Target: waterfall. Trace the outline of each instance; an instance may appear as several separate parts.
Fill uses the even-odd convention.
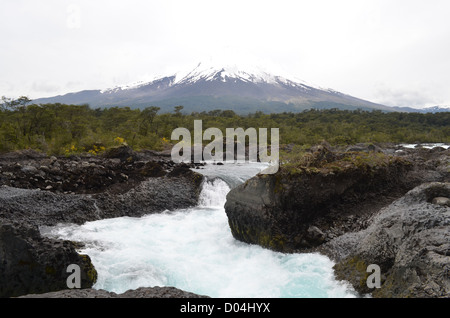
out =
[[[88,222],[82,225],[64,224],[48,228],[46,236],[86,243],[80,253],[89,255],[98,273],[98,279],[93,288],[120,293],[141,287],[164,286],[174,286],[183,290],[213,297],[245,298],[280,297],[355,297],[354,293],[348,285],[335,281],[332,267],[334,263],[326,257],[318,254],[286,254],[274,252],[255,245],[247,244],[234,239],[229,228],[228,221],[224,208],[227,193],[235,186],[261,171],[264,166],[250,165],[226,164],[222,166],[212,166],[197,170],[205,176],[198,206],[164,213],[147,215],[139,218],[125,217]]]
[[[223,207],[226,201],[226,196],[230,189],[230,188],[226,182],[219,178],[215,178],[211,179],[207,177],[203,184],[201,193],[199,199],[199,207]]]

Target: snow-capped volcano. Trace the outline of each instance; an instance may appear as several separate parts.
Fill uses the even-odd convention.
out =
[[[178,72],[170,76],[157,77],[147,81],[143,80],[110,88],[111,89],[102,90],[102,93],[108,93],[120,90],[136,89],[142,86],[149,85],[163,78],[173,78],[170,85],[193,84],[200,81],[218,81],[225,82],[230,81],[234,82],[239,81],[251,83],[279,84],[302,87],[307,89],[311,87],[320,88],[298,79],[288,79],[280,75],[275,75],[271,73],[259,66],[249,66],[247,65],[243,67],[236,64],[228,64],[220,66],[216,64],[205,62],[200,62],[193,70],[192,68],[187,70]]]
[[[231,81],[235,81],[239,80],[244,82],[274,84],[281,83],[285,84],[289,83],[293,86],[299,85],[303,86],[306,84],[299,80],[289,80],[281,76],[275,75],[258,66],[248,66],[242,67],[235,64],[219,66],[209,63],[201,62],[194,69],[187,72],[180,72],[176,74],[174,84],[182,84],[194,83],[200,80],[212,81],[217,80],[224,82]]]
[[[175,73],[171,75],[158,77],[147,81],[145,80],[109,89],[83,91],[60,96],[35,100],[36,103],[49,103],[88,104],[94,107],[123,106],[136,107],[159,106],[162,112],[171,111],[178,105],[183,105],[186,112],[199,111],[206,111],[216,109],[231,109],[240,113],[246,113],[258,111],[269,112],[298,111],[311,108],[370,109],[377,109],[390,110],[389,107],[369,102],[329,89],[324,89],[294,78],[280,75],[266,70],[260,66],[229,64],[224,65],[207,62],[198,63],[196,67]]]
[[[196,68],[191,71],[187,74],[181,73],[176,74],[175,84],[181,83],[185,84],[190,83],[194,83],[200,80],[204,80],[208,81],[219,80],[223,82],[234,79],[235,80],[240,80],[248,82],[269,82],[273,80],[273,76],[261,70],[241,70],[235,65],[219,67],[213,65],[209,65],[204,63],[199,63]]]

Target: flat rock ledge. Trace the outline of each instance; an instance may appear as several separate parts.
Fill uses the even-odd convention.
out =
[[[18,297],[19,298],[210,298],[207,296],[199,295],[181,290],[174,287],[142,287],[135,290],[129,290],[120,294],[103,290],[98,290],[90,288],[86,289],[70,289],[40,294],[31,294]]]

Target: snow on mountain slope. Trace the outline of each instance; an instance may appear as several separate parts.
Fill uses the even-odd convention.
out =
[[[154,77],[108,89],[83,91],[54,97],[38,99],[37,103],[50,103],[89,104],[94,107],[126,106],[135,107],[145,107],[149,105],[155,105],[166,111],[170,111],[175,105],[183,105],[186,111],[199,111],[211,109],[230,109],[243,112],[266,111],[264,112],[297,111],[313,108],[368,109],[379,109],[389,111],[393,109],[338,92],[332,89],[325,89],[298,79],[279,71],[268,71],[263,63],[255,65],[250,63],[229,63],[206,60],[193,67],[165,76]]]
[[[113,93],[122,90],[128,90],[138,88],[147,85],[156,81],[161,77],[152,77],[146,79],[133,82],[120,85],[116,86],[116,87],[100,90],[101,93]]]
[[[258,66],[252,66],[240,67],[235,64],[218,66],[210,63],[200,62],[196,68],[186,74],[182,72],[176,75],[176,79],[175,84],[180,83],[190,83],[201,80],[213,80],[218,79],[225,82],[229,79],[238,79],[246,82],[259,83],[267,83],[274,84],[280,81],[288,82],[288,80],[279,76],[275,76]]]
[[[392,108],[396,111],[403,112],[409,112],[428,113],[429,113],[450,112],[450,106],[440,105],[436,106],[433,106],[420,108],[412,107],[394,107]]]
[[[284,85],[308,90],[312,88],[336,92],[330,89],[324,89],[317,86],[292,77],[290,79],[280,75],[275,75],[259,66],[239,66],[235,64],[222,65],[208,62],[201,62],[193,69],[188,69],[169,76],[156,77],[147,81],[140,81],[122,85],[112,88],[102,90],[101,93],[110,93],[122,90],[129,90],[139,88],[147,85],[151,85],[164,78],[174,78],[169,86],[180,85],[193,84],[200,81],[219,81],[224,82],[237,80],[248,83],[261,84],[259,83]]]
[[[432,113],[441,112],[450,112],[450,106],[440,105],[439,106],[435,106],[427,107],[423,109],[426,112],[434,112]]]

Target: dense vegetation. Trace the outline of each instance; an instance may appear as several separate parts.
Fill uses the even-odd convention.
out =
[[[4,99],[0,106],[0,152],[4,152],[31,148],[51,154],[66,155],[84,152],[99,153],[115,145],[126,143],[135,150],[146,149],[162,150],[177,142],[170,140],[172,131],[178,127],[185,127],[192,131],[195,119],[203,119],[203,129],[217,127],[225,134],[225,128],[280,128],[280,144],[313,145],[325,140],[332,144],[352,144],[362,142],[392,142],[396,143],[435,142],[450,142],[450,113],[425,114],[354,110],[356,111],[331,109],[325,110],[309,110],[298,113],[288,113],[266,114],[258,112],[247,115],[238,115],[231,110],[216,110],[184,114],[182,105],[175,107],[172,113],[159,114],[159,108],[152,106],[142,109],[132,109],[128,107],[98,108],[94,109],[86,105],[43,104],[39,105],[33,104],[25,96],[16,100]]]

